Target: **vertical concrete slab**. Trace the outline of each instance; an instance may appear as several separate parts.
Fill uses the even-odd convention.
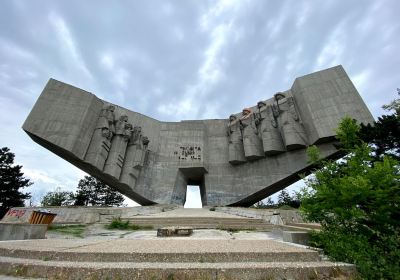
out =
[[[31,137],[35,137],[38,142],[42,145],[57,153],[71,153],[76,157],[83,160],[91,139],[98,116],[103,105],[102,101],[92,94],[83,90],[68,85],[53,79],[50,79],[22,127]]]

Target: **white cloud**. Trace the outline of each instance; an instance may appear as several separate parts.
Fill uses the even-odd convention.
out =
[[[325,43],[323,48],[317,58],[316,64],[313,71],[317,71],[343,63],[342,56],[345,50],[346,45],[345,36],[344,38],[345,30],[345,25],[346,21],[344,20],[338,24],[331,34],[328,39]]]
[[[296,22],[295,25],[297,29],[301,29],[303,25],[304,25],[310,14],[311,10],[311,6],[310,2],[304,1],[303,0],[301,7],[297,12]]]
[[[286,56],[286,71],[290,73],[291,72],[297,68],[301,68],[302,64],[302,59],[301,55],[303,51],[303,47],[301,44],[297,44],[299,45],[293,47],[293,48]]]
[[[27,49],[9,40],[0,37],[0,53],[11,57],[15,60],[25,61],[29,61],[35,63],[37,62],[37,59],[35,55]]]
[[[114,59],[112,55],[105,53],[101,55],[100,62],[103,67],[107,70],[111,70],[111,72],[114,68]]]
[[[69,65],[76,69],[81,74],[85,74],[86,78],[93,79],[92,75],[85,63],[83,58],[78,50],[77,45],[66,23],[62,17],[55,12],[51,12],[48,18],[50,23],[53,27],[59,41],[59,46],[62,51],[63,49],[62,55],[65,56],[65,60],[67,60]],[[72,63],[68,60],[72,59]]]
[[[179,41],[183,41],[185,39],[185,35],[183,30],[178,26],[176,26],[173,28],[173,32],[175,36],[175,38]]]
[[[367,69],[355,75],[353,75],[352,80],[352,81],[357,89],[361,92],[362,92],[367,88],[369,79],[370,79],[371,73],[371,71]]]
[[[59,182],[53,178],[51,177],[45,172],[41,170],[31,169],[25,167],[23,170],[25,175],[29,178],[33,180],[35,182],[41,182],[51,184],[58,184]]]

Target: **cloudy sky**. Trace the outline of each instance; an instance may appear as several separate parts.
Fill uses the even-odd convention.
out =
[[[225,118],[231,113],[253,105],[259,100],[270,98],[275,92],[289,89],[296,77],[337,65],[342,64],[375,117],[384,113],[380,106],[393,100],[399,83],[400,48],[400,0],[370,1],[366,0],[282,1],[209,1],[157,0],[129,1],[18,1],[5,0],[0,2],[0,145],[9,147],[16,155],[16,163],[23,165],[23,172],[36,183],[28,189],[34,194],[34,201],[38,202],[42,194],[57,187],[74,190],[83,172],[34,143],[20,128],[49,78],[54,78],[94,93],[99,97],[127,108],[164,121],[178,121],[184,119]]]

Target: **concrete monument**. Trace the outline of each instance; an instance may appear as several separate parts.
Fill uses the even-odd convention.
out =
[[[232,114],[229,119],[191,120],[176,122],[163,122],[105,101],[88,92],[64,83],[50,79],[24,124],[23,128],[33,140],[95,177],[101,180],[142,205],[161,204],[185,204],[187,184],[199,184],[203,205],[219,205],[248,206],[284,188],[299,179],[298,174],[310,172],[305,147],[316,144],[324,157],[334,158],[338,156],[334,131],[341,119],[346,115],[364,123],[372,123],[374,119],[341,65],[328,69],[297,78],[291,88],[238,113]]]

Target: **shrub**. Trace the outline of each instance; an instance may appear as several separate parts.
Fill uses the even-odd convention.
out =
[[[129,221],[124,221],[119,217],[117,218],[113,218],[110,224],[105,226],[107,229],[111,229],[128,230],[148,230],[153,229],[153,226],[149,225],[145,226],[141,226],[133,224],[130,224]]]
[[[355,121],[346,117],[339,125],[338,134],[342,149],[348,154],[342,160],[320,162],[320,167],[307,182],[307,188],[303,189],[301,196],[301,209],[307,220],[321,223],[321,231],[312,234],[310,244],[324,249],[325,253],[334,260],[348,262],[356,264],[361,276],[366,279],[399,279],[400,269],[398,262],[400,255],[400,179],[399,162],[391,157],[384,156],[377,159],[371,156],[371,148],[359,139],[355,139],[359,128]]]

